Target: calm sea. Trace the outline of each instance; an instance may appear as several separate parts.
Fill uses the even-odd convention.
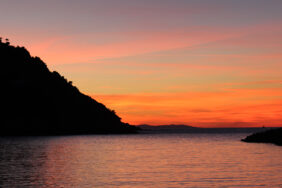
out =
[[[180,187],[282,187],[282,147],[269,144],[255,144],[240,142],[240,139],[248,134],[156,134],[122,135],[69,136],[45,137],[0,138],[0,187],[75,187],[79,188],[98,187]]]

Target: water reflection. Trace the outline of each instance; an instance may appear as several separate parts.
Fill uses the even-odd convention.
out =
[[[47,160],[47,154],[45,150],[45,146],[37,143],[25,138],[8,138],[6,139],[1,139],[0,146],[0,171],[1,183],[4,187],[22,186],[31,186],[37,183],[40,178],[42,177],[41,172],[42,167],[43,168],[44,164]],[[10,186],[4,186],[8,184]]]
[[[249,144],[238,141],[246,135],[238,134],[233,135],[223,134],[180,134],[164,135],[143,135],[87,136],[47,137],[25,138],[0,138],[0,167],[1,187],[118,187],[192,187],[249,186],[281,187],[282,165],[281,155],[282,151],[281,147],[268,144]]]

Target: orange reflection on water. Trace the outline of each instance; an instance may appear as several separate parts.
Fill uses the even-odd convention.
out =
[[[1,154],[0,171],[3,187],[13,187],[19,185],[26,187],[212,187],[230,187],[247,186],[256,187],[260,186],[273,187],[281,187],[282,164],[281,157],[282,151],[280,147],[268,144],[249,144],[238,141],[246,134],[149,134],[147,135],[121,135],[49,137],[43,137],[23,139],[5,140],[1,139],[0,150]]]

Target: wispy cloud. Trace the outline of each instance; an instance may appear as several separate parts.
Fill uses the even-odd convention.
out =
[[[91,95],[100,101],[102,101],[110,107],[115,109],[122,116],[124,120],[134,124],[149,123],[153,124],[176,123],[182,123],[200,126],[206,126],[212,123],[214,126],[225,125],[235,125],[235,122],[242,122],[242,126],[247,124],[251,126],[260,126],[261,122],[269,126],[274,126],[281,125],[282,101],[282,88],[279,89],[231,89],[218,92],[198,92],[176,93],[160,93],[142,94],[120,95]],[[214,124],[215,121],[219,124]]]

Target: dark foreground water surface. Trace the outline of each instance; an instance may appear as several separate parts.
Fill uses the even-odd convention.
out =
[[[282,187],[282,147],[269,144],[255,144],[240,142],[247,134],[141,134],[139,135],[111,135],[44,137],[0,138],[0,187],[107,187],[211,187]]]

